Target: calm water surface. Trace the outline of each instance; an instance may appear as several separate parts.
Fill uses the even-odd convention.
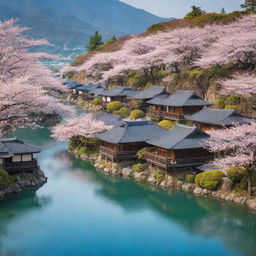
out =
[[[65,143],[58,144],[51,140],[49,131],[45,129],[32,130],[25,129],[17,131],[17,136],[44,148],[39,156],[40,165],[49,178],[48,183],[36,192],[26,194],[0,204],[0,256],[127,256],[203,256],[252,256],[256,255],[256,215],[251,214],[247,209],[179,192],[168,193],[158,190],[154,190],[130,180],[112,178],[101,175],[88,163],[74,158],[66,152],[67,147]]]

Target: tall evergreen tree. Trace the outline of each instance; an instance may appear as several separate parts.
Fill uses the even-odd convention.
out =
[[[88,44],[86,46],[87,51],[89,52],[95,50],[96,50],[103,44],[102,40],[102,36],[100,35],[98,31],[96,31],[94,35],[90,37]]]
[[[221,14],[226,14],[225,8],[222,8],[221,10]]]
[[[256,0],[245,0],[244,4],[241,5],[242,8],[249,10],[256,11]]]
[[[193,9],[184,17],[187,18],[194,18],[202,15],[206,13],[205,11],[200,8],[202,7],[198,7],[194,5],[190,8]]]

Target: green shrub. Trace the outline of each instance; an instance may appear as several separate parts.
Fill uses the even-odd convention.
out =
[[[147,32],[152,33],[159,32],[160,31],[164,31],[166,29],[164,25],[165,24],[158,23],[160,24],[153,24],[152,26],[148,28]]]
[[[142,149],[138,151],[136,155],[139,160],[140,160],[144,159],[147,153],[151,151],[151,148],[145,147],[146,148],[142,148]]]
[[[195,183],[195,179],[196,175],[188,174],[185,176],[185,182],[188,183]]]
[[[164,180],[165,174],[163,171],[159,170],[157,170],[155,174],[155,179],[156,179],[158,183],[160,183]]]
[[[163,128],[169,130],[175,126],[175,122],[173,122],[168,120],[164,120],[160,122],[159,121],[158,125]]]
[[[230,180],[231,180],[235,183],[239,183],[244,176],[247,176],[248,173],[246,169],[245,168],[237,167],[232,167],[234,168],[229,168],[227,171],[227,175]]]
[[[132,109],[136,109],[140,108],[141,104],[142,106],[143,101],[142,100],[134,99],[130,101],[130,105]]]
[[[15,184],[18,180],[17,176],[9,176],[9,184]]]
[[[213,190],[217,189],[218,185],[221,183],[222,179],[225,175],[224,174],[221,170],[215,170],[211,171],[206,171],[201,173],[197,175],[196,174],[195,180],[196,184],[203,188],[204,188],[208,189]]]
[[[134,164],[132,167],[132,170],[135,172],[140,172],[144,170],[147,166],[147,164],[146,164],[136,163],[138,164]]]
[[[122,106],[121,102],[117,101],[113,101],[113,102],[108,103],[107,108],[107,112],[112,113],[115,111],[119,110]]]
[[[130,118],[133,120],[139,119],[145,117],[145,113],[141,110],[137,109],[138,110],[133,110],[130,114]]]
[[[69,140],[71,141],[68,141],[68,146],[70,149],[74,149],[76,145],[76,144],[73,140]]]
[[[123,117],[128,117],[130,114],[130,109],[126,107],[121,107],[120,109],[113,112],[113,114]]]
[[[241,97],[236,95],[230,95],[226,97],[226,99],[225,103],[231,105],[239,105],[241,102]]]
[[[101,97],[97,97],[93,99],[92,104],[96,106],[103,104],[102,103],[102,98]]]
[[[217,98],[216,102],[216,106],[219,108],[224,108],[225,106],[225,97],[221,96]]]
[[[191,70],[186,72],[190,79],[196,79],[202,76],[203,75],[203,71],[199,69],[193,69],[195,70]]]
[[[79,151],[80,154],[87,154],[88,152],[87,148],[85,147],[80,147],[78,151]]]
[[[0,170],[0,186],[8,186],[9,184],[9,174],[4,170]]]

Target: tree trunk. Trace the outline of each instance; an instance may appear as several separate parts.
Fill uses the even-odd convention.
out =
[[[252,170],[248,170],[248,196],[252,196]]]

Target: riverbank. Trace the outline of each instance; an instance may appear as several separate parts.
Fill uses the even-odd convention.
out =
[[[155,169],[151,167],[145,168],[142,170],[136,171],[132,169],[132,165],[128,163],[122,166],[103,159],[97,154],[92,155],[82,154],[78,151],[69,149],[70,152],[76,157],[83,160],[87,161],[89,160],[94,166],[96,170],[100,171],[103,175],[114,176],[118,176],[132,179],[138,182],[143,182],[148,184],[151,186],[163,189],[167,191],[176,190],[183,191],[188,193],[192,193],[197,196],[202,196],[214,199],[233,203],[242,206],[246,206],[256,214],[256,197],[254,196],[250,197],[250,196],[232,191],[232,182],[226,177],[222,178],[222,183],[217,190],[211,190],[199,187],[197,184],[185,182],[183,178],[187,171],[180,171],[169,173]]]
[[[42,186],[47,182],[47,178],[44,173],[40,168],[36,168],[33,173],[20,174],[18,175],[10,176],[12,181],[5,185],[0,186],[0,200],[4,200],[10,197],[29,191],[34,191],[41,187]]]

